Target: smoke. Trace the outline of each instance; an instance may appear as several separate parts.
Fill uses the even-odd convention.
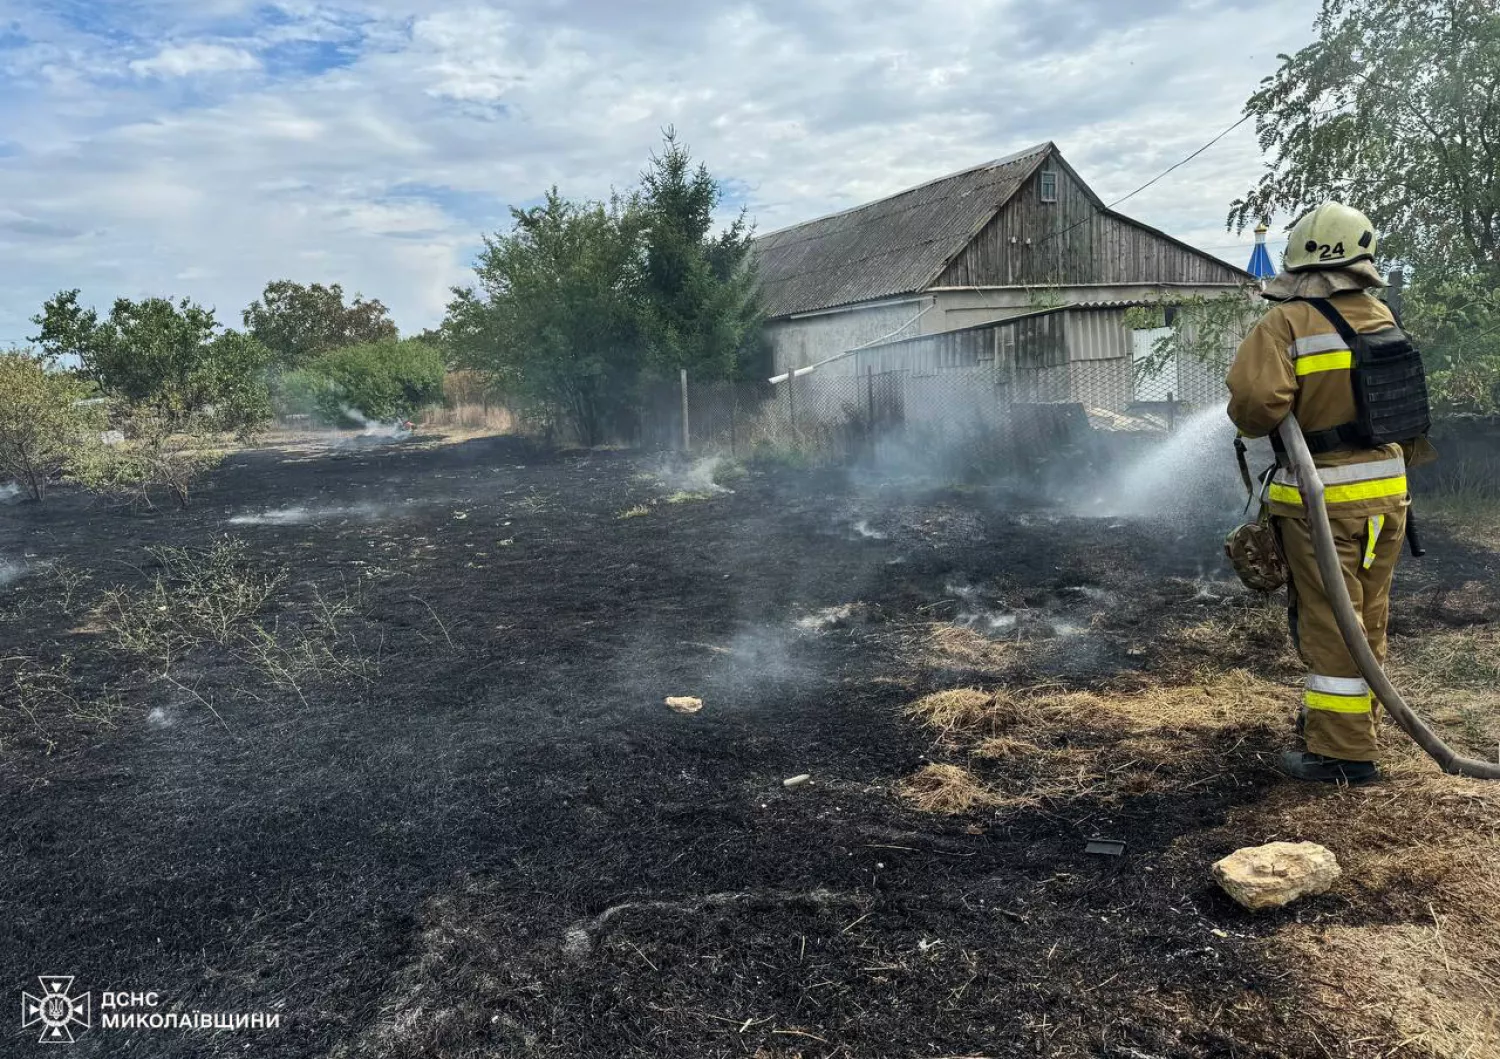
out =
[[[1035,641],[1081,638],[1091,634],[1093,618],[1117,602],[1116,597],[1106,590],[1087,585],[1065,587],[1030,605],[1024,602],[1012,605],[996,594],[974,585],[950,581],[944,585],[944,594],[959,605],[951,623],[993,639]]]
[[[684,464],[668,454],[651,466],[649,473],[660,481],[665,488],[674,492],[709,494],[729,494],[733,491],[715,481],[727,464],[726,458],[718,455],[703,457]]]
[[[365,519],[375,519],[392,512],[391,508],[369,503],[354,504],[356,505],[319,507],[296,506],[234,516],[227,520],[231,525],[258,525],[281,526],[296,525],[342,518]]]
[[[862,603],[848,603],[840,605],[823,608],[797,619],[794,624],[800,631],[817,633],[836,628],[845,628],[870,621],[870,608]]]
[[[10,483],[0,484],[0,503],[11,501],[18,497],[22,491],[18,483]]]
[[[19,563],[0,558],[0,588],[27,575],[31,570],[25,562]]]
[[[389,421],[372,420],[355,407],[345,404],[341,406],[341,413],[348,419],[360,425],[362,429],[361,437],[389,440],[404,440],[410,437],[413,431],[410,422],[399,416]]]

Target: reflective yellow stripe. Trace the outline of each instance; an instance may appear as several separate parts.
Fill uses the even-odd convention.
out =
[[[1367,713],[1372,711],[1372,697],[1368,693],[1357,696],[1346,696],[1308,690],[1303,693],[1304,705],[1309,709],[1341,713]]]
[[[1348,350],[1298,357],[1295,363],[1297,376],[1303,376],[1313,373],[1352,369],[1352,352]]]
[[[1406,476],[1327,486],[1325,490],[1325,503],[1334,504],[1376,499],[1405,495],[1408,489]],[[1302,497],[1297,488],[1273,482],[1269,487],[1270,501],[1302,507]]]
[[[1366,547],[1363,562],[1363,569],[1371,569],[1376,557],[1376,545],[1383,528],[1385,515],[1376,515],[1368,519]]]

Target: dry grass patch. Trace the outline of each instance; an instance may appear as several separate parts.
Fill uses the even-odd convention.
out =
[[[1019,728],[1032,738],[1067,731],[1087,730],[1120,737],[1151,730],[1174,732],[1186,729],[1233,729],[1289,718],[1293,706],[1291,689],[1270,683],[1242,670],[1231,670],[1204,684],[1171,686],[1148,684],[1127,691],[1061,692],[1038,689],[1015,692],[960,688],[927,695],[906,707],[905,714],[935,730],[944,741],[978,743]]]
[[[945,623],[931,625],[926,637],[924,661],[947,666],[959,665],[979,671],[999,673],[1009,668],[1017,659],[1015,642],[995,641],[973,630]]]
[[[1006,736],[995,736],[984,739],[972,751],[973,756],[980,759],[999,760],[1036,756],[1044,753],[1043,749],[1035,743]]]
[[[1500,627],[1481,626],[1472,628],[1432,634],[1400,641],[1398,653],[1393,652],[1392,667],[1403,679],[1404,685],[1430,694],[1451,688],[1488,689],[1500,687]]]
[[[905,707],[905,715],[935,729],[944,737],[950,737],[960,731],[969,732],[991,722],[996,711],[997,695],[975,688],[960,688],[929,694]]]
[[[1059,697],[1058,702],[1067,702],[1074,708],[1092,708],[1135,729],[1239,729],[1266,722],[1281,723],[1289,717],[1294,707],[1295,692],[1287,686],[1273,683],[1245,670],[1233,669],[1213,676],[1204,683],[1173,686],[1146,686],[1130,691]]]
[[[1330,848],[1345,872],[1334,893],[1351,901],[1362,922],[1324,926],[1289,919],[1266,943],[1265,958],[1295,976],[1309,1007],[1301,1020],[1330,1028],[1325,1041],[1364,1042],[1336,1056],[1412,1055],[1459,1059],[1500,1056],[1500,865],[1500,784],[1446,776],[1401,733],[1387,725],[1383,734],[1385,783],[1359,788],[1311,788],[1290,783],[1270,789],[1263,801],[1238,811],[1222,830],[1225,844],[1246,845],[1279,839],[1315,841]],[[1201,836],[1181,855],[1199,857]]]
[[[1293,692],[1240,671],[1231,671],[1204,685],[1165,687],[1149,685],[1126,691],[1068,692],[1034,689],[1016,692],[958,688],[927,695],[909,704],[904,713],[934,731],[938,743],[947,753],[966,754],[975,762],[1005,762],[1005,771],[989,780],[1002,804],[1058,803],[1087,797],[1107,800],[1177,790],[1234,766],[1220,750],[1225,734],[1270,725],[1290,727]]]
[[[897,784],[896,793],[920,812],[953,815],[967,813],[979,808],[991,808],[1001,804],[1002,798],[983,784],[970,771],[954,765],[933,763]]]
[[[1479,1059],[1500,1055],[1500,991],[1495,967],[1465,956],[1450,939],[1440,918],[1427,925],[1408,925],[1317,928],[1299,925],[1286,930],[1283,940],[1306,969],[1303,978],[1305,994],[1325,1014],[1319,1023],[1337,1028],[1346,1040],[1369,1040],[1375,1030],[1398,1048],[1394,1054],[1458,1059]],[[1393,1055],[1386,1046],[1358,1054]]]
[[[1500,745],[1500,630],[1491,626],[1443,632],[1401,641],[1394,652],[1389,669],[1391,676],[1415,710],[1461,753],[1493,760]]]
[[[1301,663],[1291,642],[1288,627],[1285,596],[1279,593],[1271,596],[1261,596],[1220,608],[1202,621],[1172,629],[1165,638],[1171,654],[1180,654],[1189,671],[1206,667],[1220,672],[1227,667],[1246,667],[1261,671],[1288,675],[1300,672]]]

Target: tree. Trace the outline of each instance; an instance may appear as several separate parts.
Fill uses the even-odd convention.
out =
[[[73,373],[51,369],[44,360],[27,351],[0,352],[0,472],[14,478],[34,500],[41,501],[52,478],[71,465],[81,452],[97,440],[103,417],[97,405],[79,403],[87,398],[91,388]]]
[[[1406,293],[1403,324],[1417,338],[1427,364],[1434,412],[1441,414],[1474,414],[1491,415],[1500,412],[1500,289],[1481,273],[1427,271],[1419,274]]]
[[[1258,185],[1231,207],[1230,224],[1240,229],[1277,211],[1292,219],[1326,199],[1341,199],[1364,210],[1382,233],[1381,255],[1413,267],[1404,323],[1416,336],[1429,365],[1435,408],[1450,411],[1500,411],[1500,240],[1500,164],[1500,10],[1492,0],[1323,0],[1315,42],[1289,57],[1246,103],[1270,162]]]
[[[267,284],[260,298],[243,311],[242,318],[246,331],[272,351],[277,365],[284,368],[298,368],[318,354],[344,346],[395,339],[398,331],[385,306],[378,300],[367,300],[357,294],[347,306],[341,285],[301,284],[288,280],[276,280]]]
[[[532,415],[558,415],[586,445],[599,444],[610,430],[626,427],[640,379],[638,216],[624,201],[570,203],[553,187],[540,207],[512,210],[513,226],[508,233],[487,237],[476,268],[479,288],[455,288],[444,325],[445,344],[457,364],[485,371]]]
[[[721,232],[713,234],[714,214],[724,199],[722,189],[702,163],[693,169],[690,152],[668,127],[661,154],[653,154],[632,203],[640,222],[644,263],[640,294],[641,330],[650,364],[660,372],[674,374],[683,367],[699,378],[729,378],[744,366],[743,354],[752,347],[760,319],[755,293],[756,278],[751,261],[753,229],[744,210]]]
[[[1481,271],[1500,276],[1500,114],[1500,11],[1492,0],[1324,0],[1316,24],[1319,40],[1290,56],[1247,102],[1245,111],[1255,117],[1261,147],[1272,159],[1257,186],[1231,206],[1230,223],[1239,230],[1278,211],[1292,219],[1326,199],[1340,199],[1363,209],[1385,235],[1383,254],[1422,269]]]
[[[264,374],[270,353],[255,339],[231,332],[219,334],[213,312],[185,299],[175,303],[167,298],[117,299],[107,319],[101,320],[94,309],[80,306],[77,289],[58,293],[33,320],[40,328],[35,340],[49,357],[76,357],[84,374],[109,394],[148,409],[173,429],[196,417],[226,428],[246,429],[263,420],[269,411]]]

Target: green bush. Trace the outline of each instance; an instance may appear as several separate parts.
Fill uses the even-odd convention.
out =
[[[80,403],[91,394],[90,387],[74,373],[51,369],[42,359],[25,352],[0,352],[0,476],[12,476],[33,500],[42,500],[50,480],[73,464],[91,444],[97,444],[99,430],[103,427],[102,410],[95,405]]]
[[[365,419],[386,420],[412,415],[423,407],[442,401],[445,366],[438,350],[418,340],[386,340],[338,348],[319,355],[301,369],[282,374],[276,382],[273,395],[278,415],[312,414],[329,424],[351,424]]]

